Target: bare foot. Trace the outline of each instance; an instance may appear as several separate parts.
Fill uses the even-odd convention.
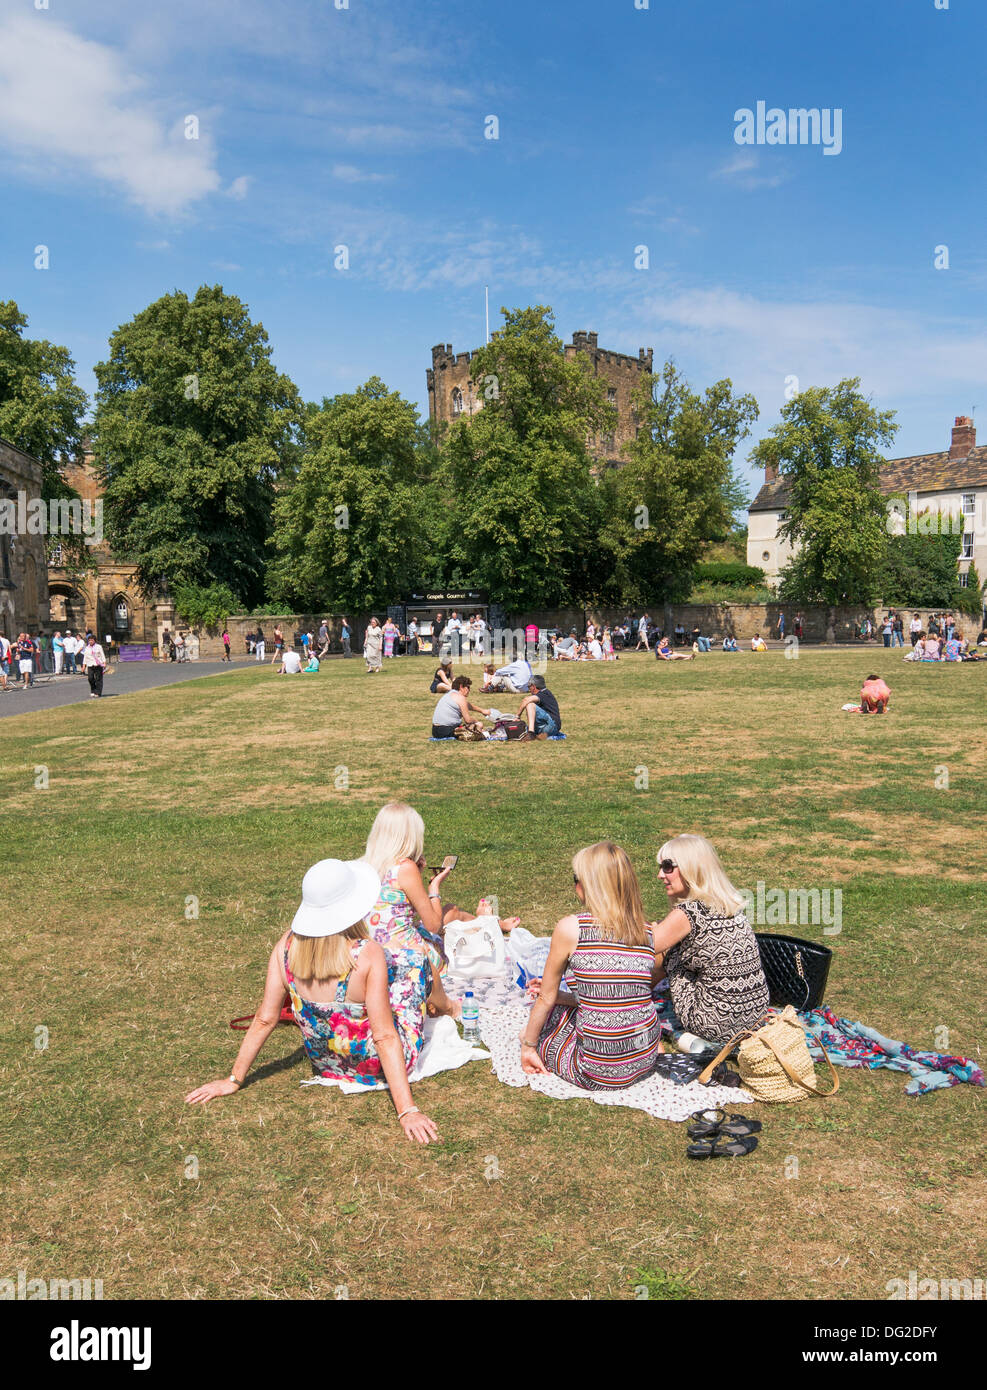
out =
[[[515,916],[505,919],[498,919],[501,930],[506,935],[510,934],[514,927],[519,926],[521,921],[520,917]]]

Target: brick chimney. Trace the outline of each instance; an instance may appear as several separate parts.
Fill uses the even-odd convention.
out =
[[[767,484],[776,481],[778,476],[778,468],[776,463],[770,462],[765,464],[765,483]]]
[[[966,458],[976,446],[976,431],[972,418],[964,416],[957,416],[954,422],[949,458],[953,460]]]

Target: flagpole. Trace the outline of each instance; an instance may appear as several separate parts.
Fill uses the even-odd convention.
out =
[[[490,340],[489,321],[489,292],[488,287],[485,286],[485,340],[488,344]]]

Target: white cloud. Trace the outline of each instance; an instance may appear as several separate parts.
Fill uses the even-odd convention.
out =
[[[779,170],[772,174],[759,173],[759,158],[754,152],[737,152],[727,163],[711,173],[711,177],[729,181],[746,190],[750,191],[760,188],[774,188],[787,181],[791,176],[787,170]]]
[[[364,171],[353,165],[337,163],[332,167],[332,174],[334,178],[340,181],[353,184],[358,183],[373,183],[387,181],[391,176],[373,172]]]
[[[246,198],[251,181],[251,177],[246,175],[241,175],[232,181],[226,192],[228,196],[237,200],[242,200]]]
[[[23,15],[9,14],[0,20],[0,151],[21,173],[33,177],[88,178],[121,190],[148,213],[176,215],[220,187],[210,139],[184,140],[184,111],[167,114],[142,91],[142,81],[111,47],[81,38],[44,11]]]

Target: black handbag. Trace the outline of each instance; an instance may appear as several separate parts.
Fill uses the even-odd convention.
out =
[[[770,1005],[781,1008],[791,1004],[798,1012],[820,1008],[824,1000],[832,956],[830,949],[816,943],[789,936],[755,933],[762,965],[769,991]]]

